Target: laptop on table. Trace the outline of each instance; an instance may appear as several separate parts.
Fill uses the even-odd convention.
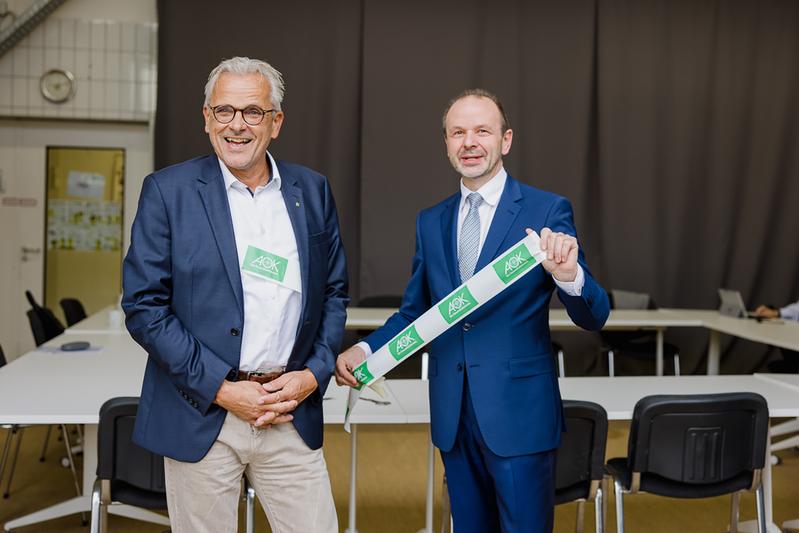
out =
[[[762,317],[758,317],[752,312],[747,311],[741,295],[739,291],[735,290],[719,288],[718,291],[720,301],[719,312],[723,315],[738,318],[750,318],[762,321]]]

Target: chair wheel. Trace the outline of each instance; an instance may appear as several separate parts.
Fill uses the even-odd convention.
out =
[[[88,521],[85,518],[81,520],[81,525],[84,527],[88,525]]]
[[[770,462],[772,466],[776,466],[782,464],[782,460],[779,456],[772,454],[770,457]]]
[[[70,463],[68,458],[66,457],[61,457],[60,461],[60,465],[64,468],[68,468],[70,467]]]

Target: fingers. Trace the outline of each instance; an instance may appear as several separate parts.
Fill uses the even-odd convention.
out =
[[[274,392],[281,389],[293,378],[292,374],[295,372],[287,372],[275,379],[262,385],[263,389],[269,392]]]
[[[356,366],[365,360],[365,354],[361,348],[357,347],[352,347],[338,356],[335,369],[336,382],[340,386],[347,386],[356,387],[358,383],[352,372]]]
[[[252,425],[256,427],[266,427],[273,424],[287,423],[293,420],[293,415],[289,414],[285,414],[279,415],[273,412],[268,412],[253,421]]]
[[[540,235],[541,239],[540,246],[541,250],[547,252],[547,260],[552,261],[556,264],[564,263],[572,259],[576,260],[576,253],[578,249],[577,241],[575,237],[559,232],[553,232],[548,228],[543,228]],[[528,234],[532,231],[528,229]]]

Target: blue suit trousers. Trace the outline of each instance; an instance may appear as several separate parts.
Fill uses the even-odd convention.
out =
[[[553,528],[556,454],[555,450],[509,457],[502,457],[492,452],[486,445],[479,428],[472,404],[467,377],[464,381],[464,395],[455,445],[450,451],[441,453],[445,469],[452,510],[455,531],[459,533],[551,533]]]

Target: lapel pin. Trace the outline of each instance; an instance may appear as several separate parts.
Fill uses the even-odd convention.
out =
[[[300,207],[300,202],[295,202],[296,207]]]

